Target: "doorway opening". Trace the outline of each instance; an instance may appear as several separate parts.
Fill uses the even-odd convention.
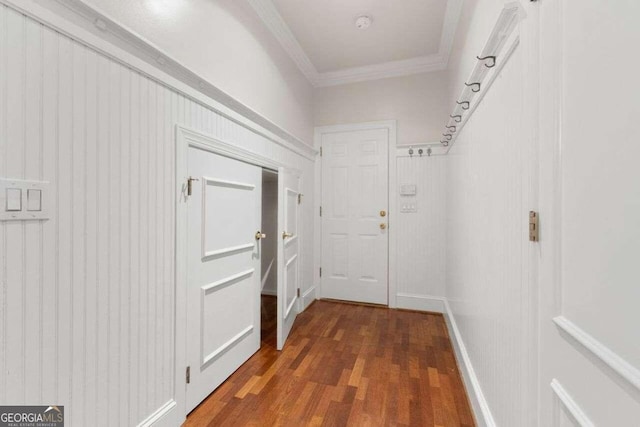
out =
[[[261,230],[267,237],[261,241],[261,345],[276,348],[277,340],[277,289],[278,265],[277,258],[278,250],[277,246],[278,198],[278,172],[263,168],[262,173],[262,211]]]

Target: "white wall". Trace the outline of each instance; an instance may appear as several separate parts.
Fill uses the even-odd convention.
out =
[[[527,15],[521,25],[519,46],[457,139],[448,156],[448,204],[447,297],[469,358],[467,368],[472,368],[496,425],[583,426],[634,425],[640,412],[640,352],[637,329],[638,272],[639,228],[637,223],[640,173],[634,161],[640,154],[634,137],[638,132],[638,106],[629,95],[638,61],[631,53],[640,40],[637,22],[640,6],[634,2],[618,2],[615,6],[596,1],[520,2]],[[504,3],[496,0],[466,1],[451,61],[450,105],[454,103],[481,50]],[[540,211],[540,243],[526,243],[526,214],[529,209]]]
[[[313,162],[244,125],[215,111],[219,104],[76,26],[61,21],[33,3],[23,4],[32,13],[65,27],[66,36],[0,3],[0,177],[49,181],[49,221],[0,222],[0,370],[0,402],[15,404],[64,404],[68,425],[136,425],[154,415],[167,414],[177,423],[184,414],[172,414],[176,386],[174,373],[185,368],[174,367],[175,257],[175,124],[187,126],[304,171],[304,193],[313,201]],[[304,203],[304,252],[313,251],[312,205]],[[312,257],[305,257],[303,268],[303,293],[312,286]]]
[[[87,3],[137,33],[183,65],[198,74],[234,99],[246,105],[312,146],[313,121],[312,116],[312,87],[246,1],[224,0],[86,0]],[[60,8],[48,0],[37,0],[46,7]]]
[[[416,185],[416,197],[400,196],[399,191],[395,192],[397,210],[396,219],[397,247],[390,249],[396,252],[397,272],[397,307],[442,312],[443,304],[437,299],[445,296],[446,250],[446,195],[447,183],[446,178],[447,158],[441,155],[423,156],[416,155],[409,157],[405,150],[399,150],[396,159],[397,185],[410,184]],[[401,212],[402,204],[416,204],[416,212]]]
[[[436,142],[440,140],[443,121],[448,116],[447,89],[447,72],[432,72],[345,85],[316,88],[314,92],[314,125],[319,126],[386,120],[397,120],[397,145],[404,145]]]

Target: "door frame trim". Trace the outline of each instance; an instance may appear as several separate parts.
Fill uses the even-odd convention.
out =
[[[176,154],[175,173],[176,198],[175,205],[175,298],[175,306],[174,381],[174,399],[177,405],[178,415],[182,420],[186,420],[186,394],[185,371],[187,364],[187,343],[186,336],[187,320],[186,293],[188,260],[187,256],[188,238],[188,212],[186,202],[186,192],[188,173],[188,148],[195,147],[219,155],[261,167],[277,171],[279,167],[287,168],[295,174],[302,176],[301,170],[297,169],[258,154],[192,128],[176,123],[175,128]]]
[[[388,308],[397,308],[397,258],[395,249],[397,236],[395,232],[396,196],[396,169],[397,123],[396,119],[386,120],[334,125],[314,127],[314,147],[319,153],[323,134],[353,131],[384,129],[388,130],[388,187],[387,191],[388,205],[388,265],[387,285],[388,299]],[[316,238],[314,245],[314,276],[317,280],[316,287],[318,291],[318,295],[322,295],[322,281],[319,275],[322,261],[321,257],[322,249],[322,220],[319,213],[319,209],[322,204],[322,156],[317,156],[314,174],[314,191],[316,202],[314,217],[314,234]]]

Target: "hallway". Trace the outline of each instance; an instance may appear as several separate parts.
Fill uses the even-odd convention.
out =
[[[316,425],[338,426],[355,425],[451,426],[471,427],[475,425],[443,318],[440,314],[422,313],[320,300],[300,314],[285,348],[279,355],[275,348],[275,322],[268,320],[275,317],[275,297],[263,297],[262,348],[188,416],[186,426],[208,426],[281,425],[287,426]],[[273,316],[265,315],[270,309]]]

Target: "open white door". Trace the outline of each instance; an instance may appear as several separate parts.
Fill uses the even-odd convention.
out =
[[[299,272],[301,263],[300,256],[300,226],[299,205],[301,201],[300,188],[300,176],[284,168],[279,168],[278,179],[278,233],[278,269],[277,314],[278,318],[277,331],[277,349],[281,351],[298,313]]]
[[[186,398],[186,408],[188,413],[217,387],[255,352],[260,348],[260,247],[256,233],[261,227],[261,199],[262,171],[259,167],[221,156],[190,145],[188,152],[188,175],[192,178],[189,185],[191,194],[188,198],[188,247],[186,304],[187,330],[187,359],[189,370]]]

